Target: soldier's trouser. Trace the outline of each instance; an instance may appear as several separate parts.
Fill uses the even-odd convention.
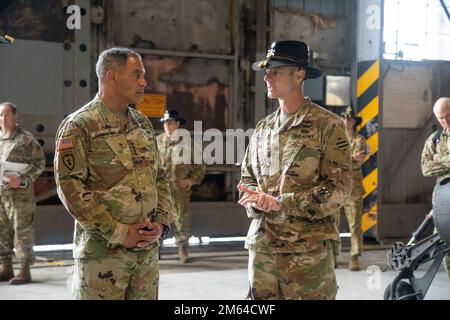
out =
[[[174,197],[176,212],[176,216],[174,222],[174,234],[176,243],[178,247],[185,245],[187,245],[190,237],[190,217],[188,209],[190,200],[190,192],[186,192],[182,193],[178,192],[174,193]]]
[[[329,241],[325,241],[316,250],[304,253],[262,253],[249,250],[249,270],[250,297],[257,300],[274,299],[296,299],[321,300],[325,299],[330,300],[335,299],[337,291],[337,286],[334,268],[334,257],[333,250]]]
[[[340,219],[340,215],[345,214],[349,226],[349,230],[351,234],[351,246],[350,255],[353,256],[361,255],[362,249],[363,240],[362,227],[362,217],[363,201],[362,197],[358,196],[352,196],[349,200],[339,211],[336,218],[336,225],[339,229]]]
[[[35,256],[32,246],[35,244],[34,221],[33,217],[36,206],[34,198],[34,192],[32,188],[18,189],[13,190],[5,189],[0,189],[0,259],[12,257],[14,246],[16,249],[16,256],[23,263],[34,264]]]
[[[159,278],[158,255],[158,247],[150,250],[144,250],[136,251],[121,249],[106,257],[98,258],[80,258],[75,260],[72,291],[75,299],[90,300],[97,300],[101,299],[108,300],[157,300]]]

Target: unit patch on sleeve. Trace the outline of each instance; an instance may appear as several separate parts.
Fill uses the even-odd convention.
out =
[[[336,148],[340,150],[345,152],[346,151],[347,151],[349,145],[347,141],[345,141],[342,137],[338,137],[337,141],[336,142]]]
[[[75,166],[75,162],[74,157],[72,153],[68,153],[63,155],[63,162],[64,164],[69,170],[73,170]]]

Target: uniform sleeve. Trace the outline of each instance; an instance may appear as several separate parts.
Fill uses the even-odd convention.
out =
[[[202,164],[200,165],[192,165],[191,170],[189,176],[190,180],[192,181],[193,185],[199,185],[203,179],[205,175],[206,169],[206,165]]]
[[[156,168],[156,178],[157,198],[158,196],[157,203],[158,203],[156,213],[154,216],[154,222],[158,222],[165,226],[165,234],[170,230],[170,224],[174,221],[175,217],[175,212],[172,200],[171,192],[168,181],[166,177],[162,162],[161,155],[158,149],[157,139],[155,137],[154,131],[150,121],[149,122],[148,118],[146,122],[153,134],[153,141],[157,155]]]
[[[317,185],[303,192],[287,193],[279,195],[282,211],[289,215],[302,217],[314,220],[322,219],[333,214],[348,201],[351,191],[351,150],[349,141],[344,127],[341,123],[337,121],[327,125],[323,133],[324,140],[323,145],[323,151],[320,166],[320,179]]]
[[[193,185],[200,185],[205,175],[206,171],[206,165],[202,163],[200,164],[196,164],[195,161],[197,157],[195,156],[197,155],[201,155],[197,158],[202,158],[202,149],[198,147],[197,147],[195,143],[192,143],[191,150],[194,150],[191,154],[191,164],[189,167],[189,172],[188,177],[192,182]]]
[[[354,156],[362,152],[366,155],[370,154],[369,153],[369,149],[370,149],[366,142],[365,138],[362,136],[358,136],[358,140],[355,146],[354,150],[352,150],[352,156]]]
[[[241,169],[241,178],[239,184],[253,190],[256,190],[258,186],[256,177],[252,167],[252,160],[251,158],[254,153],[252,149],[254,144],[253,141],[256,137],[256,130],[252,137],[248,146],[242,162]],[[246,207],[247,217],[252,218],[258,217],[261,215],[262,211],[255,209],[249,203]],[[245,193],[243,191],[239,191],[239,199],[241,199]]]
[[[28,153],[29,151],[29,158],[28,163],[30,166],[29,170],[24,174],[23,174],[21,178],[31,184],[38,178],[45,168],[45,156],[43,150],[41,146],[35,138],[31,138],[29,142],[27,147],[29,148]]]
[[[57,192],[64,206],[83,228],[89,232],[94,232],[99,233],[107,240],[109,244],[121,244],[126,237],[128,230],[128,225],[118,222],[109,212],[109,208],[99,203],[96,198],[95,193],[90,190],[87,186],[88,169],[86,162],[86,156],[88,133],[79,126],[73,122],[68,121],[64,121],[58,130],[56,139],[56,146],[54,163],[55,177],[57,188]]]
[[[421,166],[423,175],[427,177],[437,177],[446,174],[450,172],[450,162],[448,162],[448,155],[440,155],[437,153],[436,146],[433,140],[434,132],[426,141],[422,152],[421,159]]]

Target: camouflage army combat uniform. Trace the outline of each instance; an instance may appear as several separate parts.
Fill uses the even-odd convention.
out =
[[[0,130],[0,159],[15,162],[26,163],[30,165],[29,169],[21,177],[23,182],[20,188],[14,189],[10,189],[5,186],[0,186],[0,195],[1,199],[0,214],[0,259],[10,259],[13,254],[13,249],[15,246],[17,257],[24,263],[32,264],[36,258],[33,249],[35,236],[34,231],[34,220],[33,215],[36,207],[34,193],[34,182],[45,169],[45,157],[42,148],[31,134],[17,126],[12,135],[6,139]]]
[[[361,168],[361,163],[353,160],[352,163],[352,189],[349,201],[339,210],[336,221],[337,227],[339,231],[340,219],[340,215],[345,213],[351,234],[351,247],[350,256],[360,256],[362,249],[363,238],[361,226],[362,221],[363,197],[365,192],[363,184],[363,176]],[[352,157],[362,152],[368,154],[368,147],[363,136],[362,136],[354,131],[349,137],[351,148]]]
[[[436,132],[429,136],[425,143],[421,158],[421,164],[423,175],[429,177],[437,177],[436,184],[450,177],[450,132],[445,128],[440,135]],[[450,278],[450,252],[445,256],[444,263],[449,276]]]
[[[242,174],[240,183],[252,189],[258,188],[263,192],[276,196],[281,204],[281,211],[266,213],[257,210],[247,205],[247,214],[252,220],[246,240],[246,246],[249,250],[249,267],[250,293],[253,299],[335,299],[337,287],[333,264],[333,249],[340,241],[334,222],[334,214],[347,200],[350,194],[351,176],[350,145],[342,121],[332,113],[310,102],[302,106],[297,113],[279,127],[280,109],[259,122],[252,137],[242,165]],[[280,160],[280,165],[274,170],[273,156]],[[279,149],[276,148],[279,139]]]
[[[190,225],[188,208],[191,194],[191,190],[187,190],[180,187],[179,181],[183,179],[190,179],[194,185],[199,185],[204,177],[206,166],[202,164],[200,165],[193,164],[193,157],[191,157],[191,164],[179,163],[173,163],[172,154],[178,154],[178,151],[173,152],[174,148],[182,144],[183,140],[172,142],[170,137],[169,137],[164,133],[157,136],[158,148],[161,154],[162,161],[170,186],[173,198],[174,206],[176,210],[176,215],[174,223],[175,226],[174,233],[177,245],[181,249],[187,247],[190,234]]]
[[[54,165],[58,194],[67,210],[75,218],[74,249],[75,266],[73,288],[75,297],[81,299],[156,299],[159,275],[158,268],[158,241],[143,249],[128,249],[119,244],[126,238],[129,224],[141,223],[150,213],[152,220],[168,227],[173,220],[173,212],[168,183],[164,178],[153,129],[149,119],[129,107],[125,113],[115,114],[98,97],[65,119],[60,126],[57,133],[57,144]]]

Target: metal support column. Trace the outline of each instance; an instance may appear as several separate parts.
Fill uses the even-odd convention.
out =
[[[363,173],[363,183],[365,191],[363,205],[362,229],[365,235],[376,236],[376,232],[378,204],[377,190],[379,183],[379,173],[377,161],[380,124],[379,118],[380,110],[379,88],[381,87],[380,80],[380,64],[381,32],[383,4],[382,0],[362,0],[357,2],[358,6],[357,15],[357,31],[356,54],[357,68],[353,78],[356,78],[356,112],[363,120],[361,124],[359,133],[366,138],[371,150],[370,156],[365,162],[362,167]]]

